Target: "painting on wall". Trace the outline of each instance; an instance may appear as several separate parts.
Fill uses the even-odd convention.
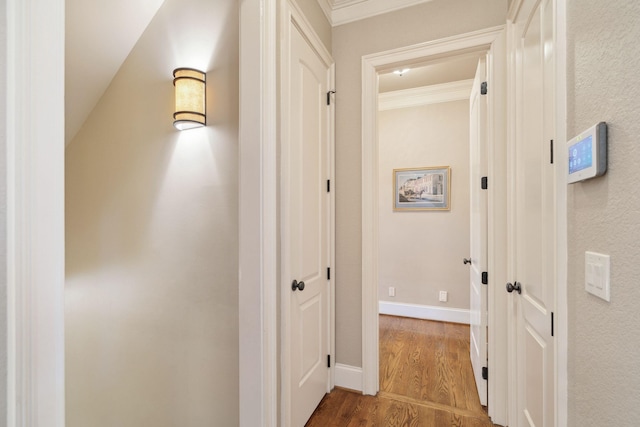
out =
[[[438,166],[436,167],[410,168],[398,169],[393,169],[394,189],[394,211],[444,210],[450,210],[450,179],[451,171],[449,166]]]

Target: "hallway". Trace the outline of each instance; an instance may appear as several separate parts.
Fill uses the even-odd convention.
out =
[[[359,393],[337,388],[324,398],[308,423],[306,427],[320,427],[377,426],[381,427],[404,426],[432,426],[489,427],[494,426],[488,418],[478,399],[469,357],[469,327],[465,325],[380,315],[380,391],[377,396],[364,396]]]

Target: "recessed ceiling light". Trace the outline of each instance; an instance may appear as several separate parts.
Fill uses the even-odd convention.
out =
[[[393,71],[393,73],[399,76],[404,76],[402,75],[410,71],[409,67],[404,69],[402,69]]]

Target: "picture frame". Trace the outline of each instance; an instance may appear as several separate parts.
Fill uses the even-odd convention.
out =
[[[451,171],[450,166],[436,166],[434,167],[408,168],[396,169],[393,170],[394,211],[426,211],[431,210],[450,211],[450,193]]]

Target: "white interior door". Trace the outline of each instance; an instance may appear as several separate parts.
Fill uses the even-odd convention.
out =
[[[556,257],[555,204],[555,168],[552,162],[551,149],[555,131],[554,90],[554,0],[524,0],[514,21],[516,134],[515,149],[516,164],[514,169],[515,193],[515,273],[510,287],[512,296],[510,302],[516,325],[516,347],[515,356],[517,405],[515,426],[553,426],[555,417],[554,342],[552,331],[552,318],[555,305],[555,261]]]
[[[487,271],[487,191],[481,188],[481,178],[487,175],[487,143],[486,136],[487,104],[486,95],[481,94],[481,84],[486,81],[486,59],[481,59],[478,64],[470,98],[470,248],[470,354],[476,385],[482,406],[487,404],[487,381],[483,379],[483,368],[487,368],[487,286],[482,283],[482,274]]]
[[[296,26],[291,25],[291,54],[289,74],[289,103],[288,144],[283,149],[285,191],[285,217],[288,260],[286,264],[290,275],[284,284],[284,290],[289,296],[289,318],[281,320],[287,323],[289,346],[288,365],[283,369],[290,369],[290,399],[291,427],[300,427],[304,425],[329,388],[330,373],[327,361],[330,350],[329,334],[330,286],[328,271],[330,261],[329,240],[330,198],[326,185],[330,172],[330,148],[328,132],[328,120],[329,108],[326,101],[330,70],[308,43]]]

